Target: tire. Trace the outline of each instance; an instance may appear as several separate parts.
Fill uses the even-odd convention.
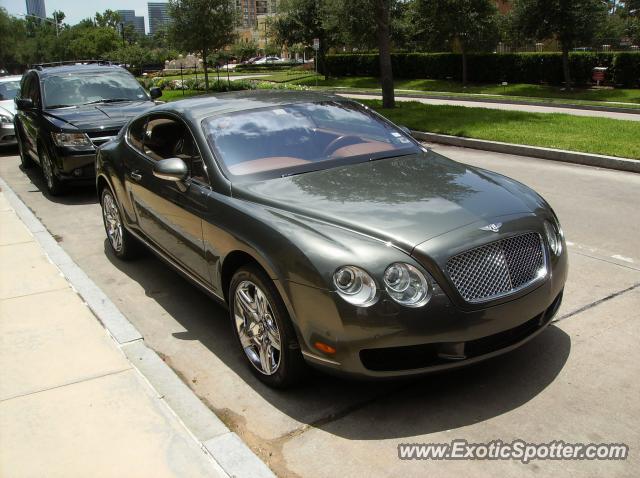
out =
[[[126,261],[135,259],[139,257],[141,252],[142,247],[140,243],[126,228],[123,223],[122,218],[118,204],[110,188],[107,186],[102,189],[100,200],[102,211],[103,222],[111,250],[115,256],[122,260]]]
[[[21,164],[22,169],[28,169],[32,168],[35,164],[33,160],[28,153],[24,150],[24,146],[22,140],[22,134],[20,133],[19,126],[16,122],[14,126],[18,147]]]
[[[60,196],[64,191],[64,185],[56,175],[55,173],[53,164],[45,147],[41,145],[38,149],[38,152],[46,188],[48,193],[52,196]]]
[[[307,369],[291,320],[282,300],[273,282],[262,270],[255,266],[247,265],[237,270],[231,281],[229,293],[230,317],[234,332],[251,371],[263,382],[273,388],[287,388],[301,383]]]

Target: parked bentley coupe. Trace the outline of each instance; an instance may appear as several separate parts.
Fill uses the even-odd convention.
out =
[[[231,323],[248,365],[261,380],[276,388],[291,385],[303,376],[306,364],[356,377],[386,377],[412,375],[473,363],[515,349],[547,327],[560,305],[567,272],[565,241],[558,219],[544,199],[524,185],[493,172],[454,162],[422,146],[405,131],[362,105],[341,97],[321,94],[261,91],[219,94],[159,105],[134,119],[110,142],[100,147],[97,156],[97,183],[108,240],[114,254],[123,259],[133,258],[143,244],[229,308]]]
[[[16,99],[15,133],[18,144],[22,167],[29,168],[37,164],[41,167],[48,193],[53,196],[63,193],[66,185],[72,182],[87,181],[91,183],[95,180],[95,155],[97,147],[115,137],[120,129],[133,117],[154,106],[153,100],[161,95],[161,91],[155,87],[149,95],[129,72],[122,68],[103,62],[84,64],[53,64],[37,65],[23,76],[19,95]]]

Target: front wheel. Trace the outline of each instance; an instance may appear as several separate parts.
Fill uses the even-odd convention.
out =
[[[104,225],[112,252],[119,258],[125,260],[132,260],[139,256],[140,250],[140,243],[126,229],[123,224],[119,208],[117,204],[116,200],[109,187],[105,187],[102,192],[101,197],[102,213]]]
[[[56,176],[52,160],[51,160],[50,156],[44,147],[40,147],[39,150],[40,161],[47,191],[52,196],[56,196],[61,195],[64,191],[64,186],[60,179]]]
[[[253,266],[246,266],[239,269],[232,278],[229,293],[231,318],[236,336],[252,371],[259,379],[271,387],[280,388],[289,387],[301,381],[306,367],[291,320],[272,280],[258,268]]]

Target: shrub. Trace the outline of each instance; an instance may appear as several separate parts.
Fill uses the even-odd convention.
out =
[[[526,53],[500,54],[468,54],[468,78],[470,82],[491,83],[503,81],[514,83],[539,83],[562,84],[564,80],[561,53]],[[577,84],[586,84],[590,82],[593,68],[597,66],[609,67],[608,80],[628,86],[637,85],[640,77],[640,53],[610,53],[576,52],[570,54],[570,62],[572,81]],[[461,55],[452,53],[394,53],[392,57],[392,66],[395,77],[405,79],[426,78],[462,80]],[[329,76],[379,76],[379,64],[378,55],[374,53],[365,54],[348,54],[326,55],[323,73]]]

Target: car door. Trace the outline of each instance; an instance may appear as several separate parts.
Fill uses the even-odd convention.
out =
[[[202,158],[191,133],[185,123],[178,117],[168,114],[150,114],[145,123],[141,150],[134,147],[131,154],[124,158],[125,172],[125,187],[133,208],[137,226],[147,239],[184,269],[209,286],[212,284],[205,257],[202,230],[202,218],[206,209],[206,196],[210,190],[206,170],[203,165]],[[157,178],[152,174],[155,161],[176,157],[184,160],[189,169],[189,176],[185,181],[175,182]]]
[[[37,75],[34,73],[29,73],[24,79],[21,84],[20,98],[32,99],[34,105],[33,109],[20,110],[19,115],[22,128],[21,133],[23,133],[23,145],[26,151],[30,153],[37,158],[37,129],[40,111],[39,98],[39,84]]]

